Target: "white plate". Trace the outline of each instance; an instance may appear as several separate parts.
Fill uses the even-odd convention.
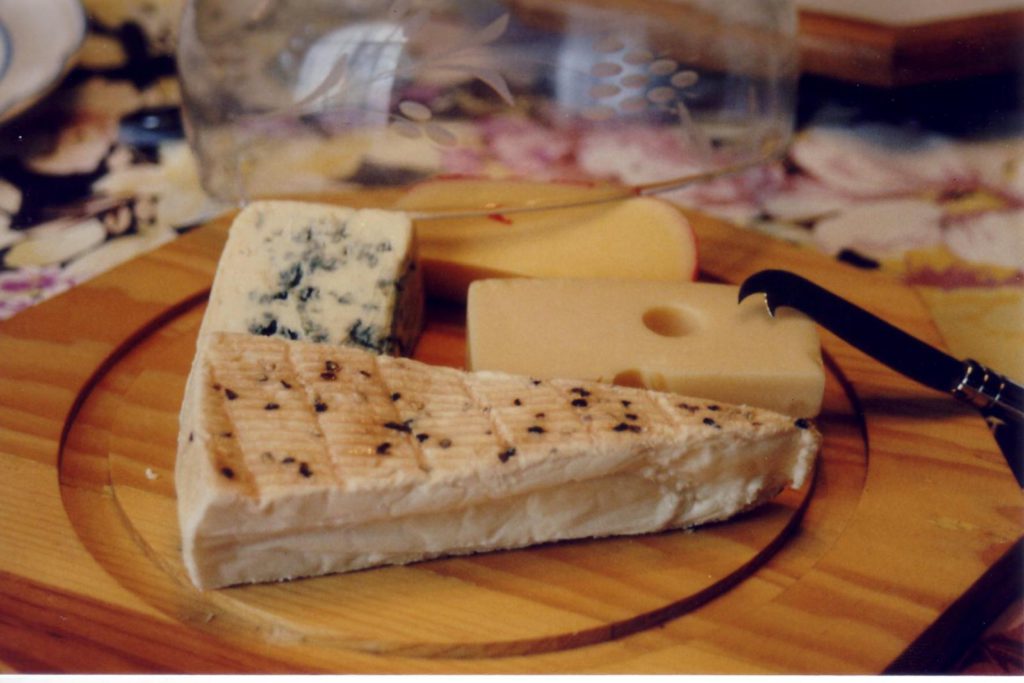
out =
[[[7,121],[23,111],[55,86],[70,67],[84,40],[86,32],[86,16],[79,0],[0,0],[0,123]]]

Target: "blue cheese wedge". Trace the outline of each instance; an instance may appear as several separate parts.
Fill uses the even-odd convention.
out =
[[[180,434],[176,481],[184,561],[192,581],[201,589],[288,579],[578,538],[646,533],[719,521],[771,499],[786,486],[801,486],[810,474],[821,438],[811,423],[761,409],[716,403],[642,389],[575,380],[543,380],[492,372],[470,373],[367,352],[359,349],[219,332],[210,334],[205,352],[193,369],[192,420]]]
[[[376,210],[360,210],[330,205],[282,201],[255,202],[242,210],[234,221],[217,270],[200,332],[200,344],[213,331],[227,331],[337,345],[353,345],[375,352],[398,355],[411,353],[422,324],[423,294],[411,221],[405,213]]]

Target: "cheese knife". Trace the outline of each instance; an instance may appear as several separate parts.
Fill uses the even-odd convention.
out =
[[[1002,450],[1019,482],[1024,482],[1024,388],[1003,375],[972,359],[959,360],[916,338],[852,303],[796,274],[781,270],[763,270],[749,277],[739,287],[739,301],[757,293],[763,293],[769,314],[773,317],[779,307],[786,306],[800,311],[843,340],[894,370],[928,387],[946,393],[977,408],[993,425]]]

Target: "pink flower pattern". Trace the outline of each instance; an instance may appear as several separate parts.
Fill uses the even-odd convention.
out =
[[[7,318],[40,302],[68,290],[78,283],[75,279],[67,275],[60,266],[47,266],[43,267],[28,267],[6,272],[0,270],[0,319]]]

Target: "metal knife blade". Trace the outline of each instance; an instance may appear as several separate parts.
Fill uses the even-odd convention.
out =
[[[852,303],[793,273],[781,270],[766,270],[754,274],[743,282],[739,291],[740,301],[755,293],[764,293],[769,313],[774,316],[776,308],[786,306],[799,310],[845,341],[896,371],[924,385],[952,395],[975,406],[987,416],[1017,426],[1024,424],[1024,388],[972,359],[959,360],[910,335]]]

